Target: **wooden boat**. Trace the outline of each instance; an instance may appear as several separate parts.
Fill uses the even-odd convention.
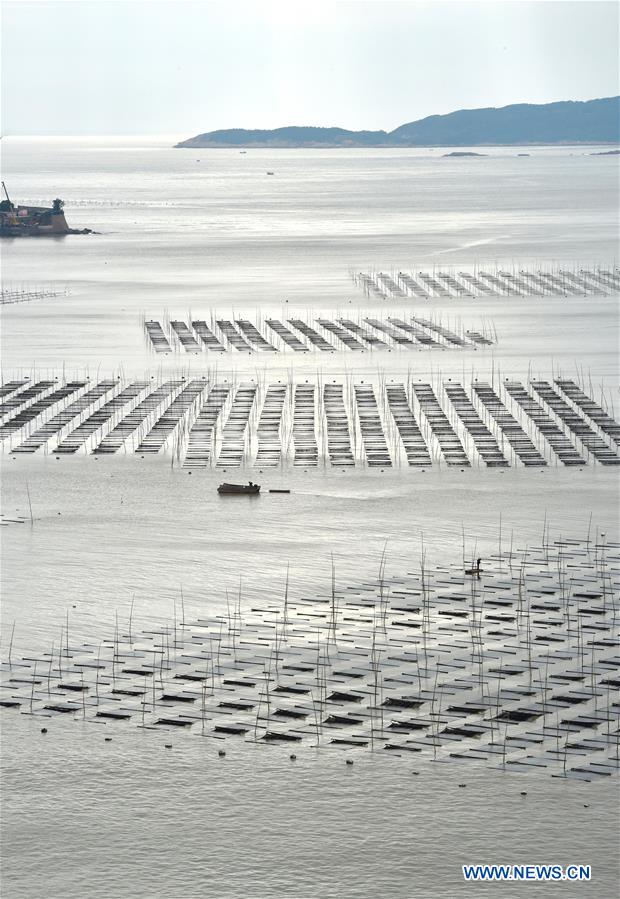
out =
[[[248,485],[225,483],[220,485],[217,490],[218,494],[223,495],[258,495],[260,492],[260,486],[249,481]]]

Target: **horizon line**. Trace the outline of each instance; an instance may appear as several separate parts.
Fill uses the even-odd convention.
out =
[[[432,113],[421,118],[409,120],[389,130],[382,128],[349,128],[338,125],[301,125],[289,124],[269,128],[263,127],[255,127],[249,128],[241,126],[219,127],[201,133],[206,134],[221,131],[275,131],[293,128],[339,129],[353,133],[365,132],[390,134],[404,125],[418,123],[434,117],[445,117],[460,112],[468,112],[488,110],[500,110],[515,106],[532,106],[536,107],[547,106],[562,103],[588,103],[604,100],[620,99],[620,93],[611,95],[595,97],[584,100],[567,99],[538,102],[523,100],[498,106],[471,106],[456,108],[444,113]],[[73,132],[31,132],[7,133],[0,135],[0,140],[6,137],[125,137],[156,136],[175,137],[190,130],[189,126],[182,131],[160,131],[103,132],[99,131]]]

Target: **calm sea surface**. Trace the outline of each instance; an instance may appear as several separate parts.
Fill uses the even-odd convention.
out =
[[[220,311],[253,315],[378,309],[352,282],[350,272],[536,265],[617,263],[618,158],[590,155],[600,148],[489,148],[485,158],[445,158],[442,151],[174,151],[171,138],[5,140],[2,175],[15,202],[47,204],[60,195],[70,226],[99,232],[60,239],[2,241],[4,288],[46,288],[57,296],[3,307],[2,351],[3,381],[17,374],[163,375],[207,373],[205,357],[154,358],[144,341],[142,319]],[[577,887],[546,885],[546,895],[613,896],[617,879],[617,786],[558,781],[540,773],[521,777],[484,769],[355,753],[355,767],[345,770],[342,753],[301,749],[294,764],[285,750],[232,742],[221,760],[211,742],[175,733],[168,751],[162,735],[126,727],[104,744],[102,727],[54,718],[44,738],[39,720],[2,709],[2,899],[328,899],[409,899],[482,895],[461,882],[464,862],[592,863],[595,882]],[[139,626],[170,618],[182,587],[188,617],[224,608],[226,590],[242,592],[244,602],[281,596],[288,563],[293,596],[329,595],[332,553],[340,584],[375,576],[386,544],[390,575],[418,570],[422,550],[429,564],[459,564],[464,553],[490,555],[513,539],[515,550],[540,541],[545,520],[556,536],[618,531],[618,479],[605,468],[491,471],[287,472],[264,474],[264,486],[292,486],[292,494],[238,507],[217,500],[217,471],[186,473],[168,457],[145,461],[128,457],[3,458],[3,514],[35,520],[2,528],[2,660],[14,625],[13,658],[47,649],[70,613],[72,637],[92,641],[110,634],[116,614],[126,618],[133,598]],[[618,411],[618,297],[432,301],[427,305],[447,322],[494,326],[500,342],[490,350],[414,356],[399,353],[295,359],[295,378],[396,377],[569,375],[581,371]],[[220,360],[220,377],[288,378],[294,360]],[[530,885],[497,887],[503,898],[531,894]]]

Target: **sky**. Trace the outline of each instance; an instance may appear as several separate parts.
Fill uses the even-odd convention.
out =
[[[492,0],[488,2],[391,0],[157,0],[2,0],[1,122],[3,135],[38,134],[177,134],[183,137],[221,128],[271,128],[294,124],[389,130],[428,115],[446,113],[457,109],[613,96],[619,93],[618,3],[601,0]]]

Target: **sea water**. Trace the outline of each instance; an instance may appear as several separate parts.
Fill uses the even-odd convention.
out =
[[[436,150],[206,151],[173,149],[173,138],[7,139],[2,173],[14,202],[44,205],[61,196],[70,226],[98,232],[55,239],[2,241],[3,281],[7,289],[45,288],[56,296],[3,307],[3,380],[21,374],[151,375],[216,373],[207,356],[155,358],[144,340],[142,318],[203,313],[297,314],[383,308],[354,285],[351,272],[533,265],[613,265],[617,251],[617,160],[583,147],[487,148],[485,157],[451,158]],[[40,719],[2,709],[3,805],[3,894],[13,899],[255,897],[411,897],[473,895],[462,879],[460,864],[471,862],[591,863],[593,884],[545,886],[552,896],[611,895],[618,872],[613,843],[618,785],[554,780],[545,772],[521,777],[483,768],[354,752],[354,768],[345,769],[343,753],[302,747],[294,764],[285,750],[228,740],[226,759],[218,759],[214,742],[183,734],[162,735],[133,728],[105,728],[54,718],[42,736]],[[134,609],[136,627],[171,619],[182,590],[188,617],[225,608],[227,591],[246,602],[282,597],[288,565],[292,597],[330,595],[333,562],[339,586],[377,576],[384,550],[390,575],[419,570],[422,553],[431,567],[540,543],[546,525],[556,537],[617,532],[617,480],[604,468],[525,470],[276,471],[260,475],[264,488],[290,486],[292,493],[233,505],[215,494],[220,472],[182,470],[168,455],[144,461],[134,456],[61,458],[3,458],[3,514],[26,520],[2,527],[2,660],[12,639],[13,659],[47,650],[69,618],[72,640],[101,640]],[[218,376],[271,379],[300,378],[459,377],[583,375],[618,408],[617,298],[528,298],[432,300],[422,308],[469,326],[494,325],[499,343],[489,350],[458,353],[367,353],[363,356],[218,360]],[[532,888],[503,885],[502,896],[517,896]],[[390,300],[390,313],[413,304]]]

